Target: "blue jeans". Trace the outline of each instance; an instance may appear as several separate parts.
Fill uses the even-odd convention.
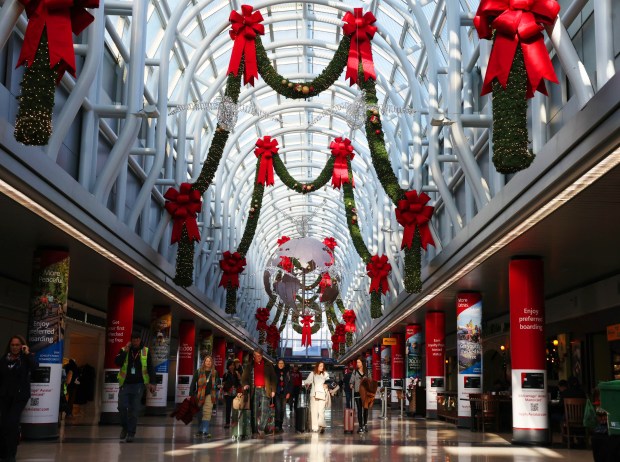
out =
[[[140,410],[141,401],[144,391],[144,383],[138,383],[136,384],[125,384],[119,389],[118,404],[118,409],[120,414],[121,424],[123,428],[127,431],[128,435],[135,435],[136,431],[138,414]]]

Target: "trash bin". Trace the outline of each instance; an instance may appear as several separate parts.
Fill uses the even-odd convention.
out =
[[[615,381],[601,382],[598,387],[600,391],[600,407],[607,411],[608,415],[608,431],[610,436],[620,436],[620,380]]]

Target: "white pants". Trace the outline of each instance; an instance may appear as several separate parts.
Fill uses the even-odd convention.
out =
[[[325,408],[326,400],[318,400],[311,396],[310,403],[311,425],[312,431],[318,431],[320,427],[326,427],[325,418]]]

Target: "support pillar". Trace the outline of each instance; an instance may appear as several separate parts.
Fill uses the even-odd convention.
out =
[[[31,397],[23,411],[21,420],[22,436],[27,439],[54,439],[59,437],[58,417],[59,413],[59,400],[62,384],[62,363],[64,347],[64,330],[67,305],[69,274],[69,251],[62,249],[39,249],[34,253],[27,341],[31,352],[35,355],[40,366],[31,372]]]
[[[437,393],[445,391],[445,312],[431,311],[426,313],[426,330],[425,334],[426,340],[426,418],[437,418]]]
[[[469,399],[469,394],[482,392],[482,354],[481,335],[482,313],[482,301],[481,294],[477,292],[460,292],[457,296],[457,347],[458,369],[458,417],[457,426],[462,427],[471,427],[471,409]]]
[[[513,442],[523,444],[547,443],[548,439],[548,404],[545,356],[544,314],[544,281],[543,260],[535,257],[511,259],[509,266],[510,322],[512,378],[513,432]]]

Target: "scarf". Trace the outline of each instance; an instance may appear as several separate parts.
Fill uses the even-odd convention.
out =
[[[211,379],[212,371],[209,371],[208,377],[206,376],[206,372],[202,367],[199,371],[199,375],[197,385],[197,395],[198,407],[202,407],[205,401],[206,397],[207,384],[209,383]]]

